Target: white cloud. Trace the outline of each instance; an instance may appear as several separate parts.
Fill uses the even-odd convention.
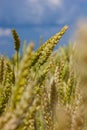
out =
[[[57,7],[55,6],[60,7],[62,5],[63,1],[64,0],[46,0],[42,1],[38,0],[27,0],[28,3],[33,5],[34,6],[35,4],[35,9],[37,5],[38,7],[40,5],[42,7],[45,5],[49,5],[49,7]]]
[[[4,36],[7,37],[11,35],[11,29],[7,28],[3,29],[5,28],[0,28],[0,36]]]
[[[50,8],[61,7],[63,3],[63,1],[61,0],[47,0],[46,3],[47,1]]]
[[[51,20],[53,20],[49,18],[52,16],[53,16],[56,11],[60,12],[61,7],[62,9],[63,4],[63,0],[27,0],[25,4],[26,8],[26,15],[24,15],[26,17],[21,19],[26,20],[27,18],[27,21],[34,23],[40,23],[48,21],[50,19]],[[23,15],[21,16],[23,17]]]
[[[52,9],[56,10],[57,7],[57,9],[60,8],[63,4],[63,0],[46,0],[42,1],[38,0],[27,0],[26,5],[27,3],[27,5],[31,10],[31,12],[37,13],[38,11],[38,17],[40,15],[44,15],[45,14],[46,16],[46,12],[50,11],[48,10],[54,10]]]

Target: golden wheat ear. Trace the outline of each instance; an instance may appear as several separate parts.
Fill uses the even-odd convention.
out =
[[[32,63],[31,61],[30,66],[32,66],[36,65],[36,67],[37,69],[41,67],[47,60],[52,52],[54,48],[58,43],[61,38],[62,38],[63,34],[67,31],[68,27],[69,26],[65,26],[59,31],[61,32],[57,33],[54,35],[43,44],[42,44],[38,50],[37,50],[32,59]]]
[[[2,56],[0,58],[0,113],[1,115],[4,111],[6,107],[11,96],[12,88],[14,84],[15,80],[14,79],[14,74],[12,70],[10,61],[6,58],[7,57]]]

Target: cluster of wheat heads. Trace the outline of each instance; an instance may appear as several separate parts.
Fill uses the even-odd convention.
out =
[[[16,31],[13,28],[12,32],[14,40],[15,49],[16,53],[10,62],[10,60],[4,56],[0,56],[0,130],[80,130],[83,126],[83,121],[84,119],[82,115],[82,98],[79,85],[80,84],[80,80],[77,75],[74,69],[73,64],[73,49],[69,48],[62,48],[57,52],[53,52],[54,47],[55,47],[61,38],[68,28],[67,26],[64,26],[59,33],[58,33],[53,36],[43,44],[41,44],[39,48],[35,51],[33,49],[33,44],[29,44],[26,50],[26,52],[21,58],[19,55],[20,43],[20,39]]]

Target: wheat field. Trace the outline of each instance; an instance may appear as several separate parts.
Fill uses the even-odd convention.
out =
[[[59,42],[59,41],[68,29],[68,26],[64,26],[60,31],[50,38],[44,43],[40,40],[41,42],[40,46],[35,52],[34,47],[34,43],[31,43],[27,46],[25,42],[23,46],[23,51],[21,55],[20,52],[21,41],[15,29],[12,30],[12,32],[14,43],[15,54],[10,58],[0,54],[0,130],[87,130],[87,67],[87,53],[86,49],[87,45],[87,40],[86,35],[87,30],[85,26],[79,27],[77,34],[77,41],[74,43],[67,46],[63,46],[59,48],[55,51],[54,48]]]

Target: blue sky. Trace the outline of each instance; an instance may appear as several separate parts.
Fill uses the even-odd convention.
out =
[[[59,31],[62,26],[67,25],[69,26],[69,29],[60,42],[60,45],[65,44],[67,44],[70,39],[72,36],[76,27],[76,24],[78,20],[83,18],[87,18],[87,0],[0,0],[0,54],[3,54],[12,55],[14,51],[13,46],[13,41],[11,33],[11,29],[14,28],[16,29],[21,39],[21,44],[23,45],[24,40],[26,40],[28,44],[30,41],[34,41],[35,43],[35,47],[36,49],[39,45],[39,37],[42,36],[43,38],[43,42],[49,38],[52,35]]]

